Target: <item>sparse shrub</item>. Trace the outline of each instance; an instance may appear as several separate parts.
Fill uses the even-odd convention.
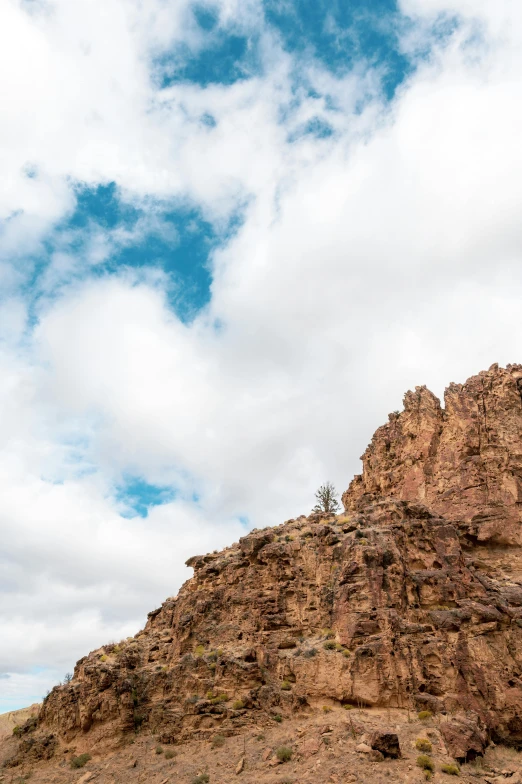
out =
[[[291,761],[293,753],[292,749],[286,746],[281,746],[276,749],[276,753],[277,759],[281,762],[286,762]]]
[[[195,647],[194,651],[194,655],[199,658],[200,657],[204,655],[205,649],[204,645],[199,644]]]
[[[71,673],[66,673],[66,676],[65,674],[64,679],[63,684],[65,685],[69,684],[72,680],[73,676]]]
[[[240,710],[244,708],[245,704],[242,699],[237,699],[239,700],[234,701],[231,707],[235,710]]]
[[[336,497],[337,493],[332,483],[327,482],[316,491],[315,495],[317,502],[312,511],[312,513],[332,513],[336,514],[340,509],[340,505]]]
[[[291,690],[291,686],[290,682],[285,680],[286,681],[283,681],[281,685],[281,689],[287,691]]]
[[[91,758],[91,755],[87,753],[83,753],[76,757],[71,760],[71,768],[75,769],[84,767]]]
[[[158,745],[155,750],[155,753],[159,755],[163,753],[163,749],[162,747]]]
[[[415,746],[417,750],[426,753],[430,753],[432,750],[432,744],[428,739],[424,738],[418,738],[416,741]]]
[[[335,645],[335,649],[339,652],[343,652],[344,651],[344,647],[339,643],[336,643]]]
[[[454,764],[444,764],[440,767],[442,772],[448,774],[446,775],[459,776],[460,774],[460,770],[458,766]]]
[[[218,734],[213,737],[212,744],[211,743],[212,748],[219,748],[224,746],[225,742],[225,736],[221,735],[222,734]]]
[[[275,714],[273,717],[274,721],[278,722],[276,723],[281,723],[283,720],[281,714]]]
[[[418,718],[422,721],[426,721],[430,719],[433,715],[431,711],[427,710],[423,710],[418,713]]]
[[[343,709],[347,710],[351,710],[355,707],[353,705],[349,703],[346,703],[342,705]]]
[[[21,737],[22,731],[21,727],[18,725],[16,725],[13,729],[12,734],[17,737]]]
[[[327,639],[334,639],[335,637],[335,632],[331,629],[327,628],[323,628],[321,634]]]
[[[308,649],[303,653],[304,657],[308,658],[312,658],[316,656],[317,654],[317,649],[313,647],[309,649]]]
[[[335,650],[336,648],[336,643],[332,640],[327,640],[323,645],[324,649],[329,650]]]
[[[107,656],[106,654],[102,654],[100,657],[100,661],[105,662],[107,661]]]
[[[199,775],[192,779],[192,783],[190,784],[208,784],[209,780],[209,776],[207,773],[203,773]]]
[[[342,655],[347,658],[349,658],[351,655],[351,651],[345,648],[342,651]]]
[[[258,741],[263,741],[265,739],[265,735],[263,734],[261,734],[256,737],[257,742]]]
[[[361,529],[357,529],[355,532],[355,538],[360,539],[366,537]]]
[[[228,701],[228,695],[224,694],[220,694],[210,699],[211,704],[216,704]]]
[[[425,770],[432,772],[434,771],[434,764],[430,757],[425,754],[422,754],[417,757],[417,766]]]
[[[172,750],[167,750],[165,753],[165,759],[169,759],[168,760],[172,759],[176,756],[176,752]]]
[[[118,645],[115,645],[112,652],[117,655],[120,653],[121,653],[122,649],[120,645],[116,644]]]
[[[332,708],[330,706],[326,705],[325,704],[322,708],[323,712],[326,713],[332,712]]]

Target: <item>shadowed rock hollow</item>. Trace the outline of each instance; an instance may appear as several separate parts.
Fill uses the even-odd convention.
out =
[[[254,531],[224,551],[188,560],[195,572],[176,596],[150,614],[145,629],[132,639],[94,651],[77,663],[72,683],[54,688],[42,707],[39,727],[68,741],[89,732],[91,743],[149,727],[168,743],[217,733],[233,734],[261,714],[275,716],[335,703],[428,710],[448,715],[472,711],[485,735],[522,746],[522,398],[522,365],[494,367],[461,385],[451,384],[445,394],[445,407],[423,386],[405,395],[405,409],[377,431],[363,458],[363,475],[356,477],[343,497],[346,512],[340,515],[299,517],[275,528]]]

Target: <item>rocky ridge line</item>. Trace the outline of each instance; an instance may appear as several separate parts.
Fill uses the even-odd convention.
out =
[[[40,711],[40,729],[67,742],[89,734],[90,744],[150,728],[164,742],[180,743],[190,738],[211,738],[216,732],[233,735],[259,717],[287,716],[326,705],[380,706],[429,711],[455,718],[445,723],[448,745],[454,756],[481,753],[489,737],[522,747],[522,576],[520,562],[522,434],[521,365],[494,367],[463,384],[448,387],[445,410],[424,386],[405,396],[405,410],[377,431],[363,458],[364,470],[342,497],[347,511],[341,515],[299,517],[278,527],[255,531],[221,552],[189,559],[195,573],[175,596],[149,615],[146,627],[132,639],[94,651],[77,663],[71,683],[53,688]]]

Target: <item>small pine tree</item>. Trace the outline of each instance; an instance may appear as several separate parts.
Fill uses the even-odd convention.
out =
[[[317,502],[312,511],[313,513],[320,512],[318,513],[336,514],[340,509],[340,505],[336,497],[337,494],[334,486],[329,482],[327,482],[319,488],[315,494]]]

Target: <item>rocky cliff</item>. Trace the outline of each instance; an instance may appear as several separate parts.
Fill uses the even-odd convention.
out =
[[[363,458],[363,475],[354,479],[343,498],[346,512],[341,515],[299,517],[275,528],[254,531],[224,551],[188,560],[195,573],[175,596],[149,615],[146,627],[132,639],[94,651],[77,663],[72,682],[55,688],[45,700],[40,716],[40,728],[69,742],[88,733],[92,742],[152,728],[164,743],[234,733],[260,715],[276,717],[327,705],[382,706],[429,711],[449,717],[466,711],[475,718],[481,740],[468,741],[468,752],[491,736],[522,747],[522,570],[521,547],[522,473],[522,366],[494,367],[461,385],[449,385],[444,408],[424,386],[406,394],[404,412],[390,415],[390,421],[376,433]]]
[[[355,508],[361,501],[383,496],[425,504],[432,512],[459,524],[460,530],[466,534],[466,544],[479,546],[484,543],[496,552],[503,547],[507,555],[505,566],[522,578],[522,563],[520,559],[522,538],[522,365],[509,365],[505,370],[496,365],[461,384],[450,384],[444,395],[444,405],[425,387],[418,387],[404,396],[404,410],[390,415],[388,423],[377,430],[362,459],[363,474],[354,478],[342,499],[347,510]]]

